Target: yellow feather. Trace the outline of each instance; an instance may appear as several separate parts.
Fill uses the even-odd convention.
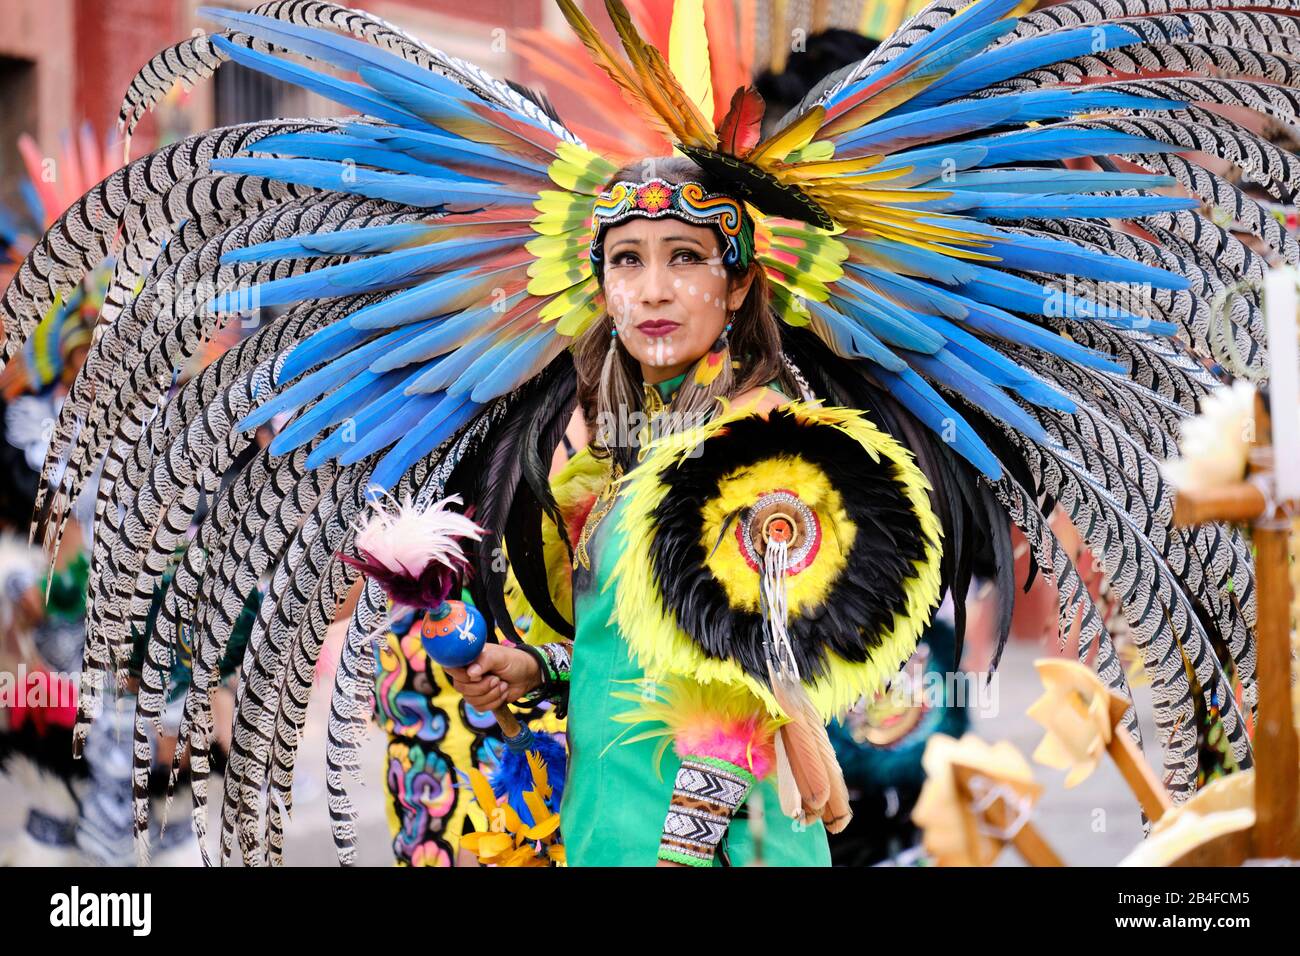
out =
[[[469,778],[474,796],[483,812],[490,816],[497,808],[497,803],[491,787],[483,773],[474,767],[464,771]]]
[[[602,309],[594,297],[594,279],[588,281],[589,291],[582,293],[583,297],[572,305],[557,321],[557,331],[560,335],[572,338],[578,338],[586,331],[592,321],[601,314]]]
[[[703,117],[712,117],[714,113],[714,92],[712,84],[710,56],[703,0],[677,0],[674,6],[669,38],[669,62],[672,72],[680,78],[683,89],[699,109]]]
[[[596,284],[594,278],[589,277],[583,281],[571,285],[561,291],[540,309],[539,314],[540,321],[545,322],[567,315],[577,305],[587,302],[596,292]],[[528,291],[535,295],[539,294],[534,289],[533,283],[536,282],[539,289],[550,283],[548,277],[539,277],[530,281]]]
[[[816,140],[798,150],[790,151],[785,160],[790,163],[809,161],[825,161],[833,158],[835,149],[834,143],[828,140]]]
[[[619,0],[606,0],[606,8],[628,56],[644,97],[658,111],[660,116],[669,127],[679,143],[713,148],[718,142],[712,121],[703,115],[694,101],[688,96],[660,53],[640,36],[625,5]]]
[[[550,260],[560,258],[570,259],[577,258],[579,253],[589,246],[590,233],[585,230],[570,230],[562,234],[541,236],[526,243],[525,249],[539,259]]]
[[[771,737],[784,722],[783,718],[771,716],[761,702],[743,685],[718,682],[703,684],[687,676],[670,676],[660,680],[635,682],[641,689],[634,691],[615,691],[610,696],[636,705],[611,716],[614,721],[634,726],[649,724],[650,728],[624,740],[625,745],[660,737],[664,741],[656,758],[656,764],[674,737],[691,729],[716,723],[736,722],[759,716],[758,736]]]
[[[792,182],[807,179],[827,177],[838,177],[867,170],[879,164],[884,156],[874,155],[838,160],[799,161],[772,168],[773,173],[784,180]],[[909,172],[912,167],[901,167],[897,169],[878,172],[872,175],[880,179],[896,178]]]
[[[626,101],[640,112],[643,118],[658,132],[670,138],[675,134],[658,105],[650,100],[639,78],[620,60],[612,48],[605,42],[596,29],[572,0],[557,0],[563,14],[579,39],[587,48],[597,66],[607,73],[621,91]]]
[[[573,258],[567,261],[561,260],[535,260],[528,269],[531,279],[528,285],[529,293],[536,296],[544,296],[569,289],[591,276],[590,262]]]
[[[767,140],[757,146],[747,161],[763,167],[786,159],[789,154],[808,145],[817,131],[825,115],[825,107],[817,106],[789,123]]]

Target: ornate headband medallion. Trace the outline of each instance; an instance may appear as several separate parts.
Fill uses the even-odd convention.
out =
[[[675,184],[656,178],[641,182],[620,181],[609,190],[598,195],[593,208],[593,235],[590,252],[593,269],[599,274],[602,261],[601,244],[604,230],[633,217],[658,218],[669,216],[689,223],[716,227],[725,239],[727,247],[723,256],[723,264],[740,269],[747,268],[753,255],[753,226],[740,201],[727,195],[706,193],[702,183],[691,181]]]

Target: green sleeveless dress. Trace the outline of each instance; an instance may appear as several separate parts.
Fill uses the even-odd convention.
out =
[[[638,733],[611,718],[634,705],[610,696],[617,690],[634,690],[644,674],[612,620],[614,590],[601,591],[625,544],[619,528],[622,501],[617,498],[588,541],[591,571],[576,569],[573,577],[575,632],[567,729],[569,765],[561,813],[567,862],[571,866],[655,866],[659,842],[680,761],[670,745],[656,768],[654,739],[625,745],[624,741]],[[773,777],[758,783],[733,821],[713,865],[746,865],[755,861],[756,849],[751,814],[762,812],[761,860],[764,864],[778,866],[830,866],[826,832],[820,821],[804,828],[782,815]],[[680,385],[680,377],[660,385],[661,393]]]

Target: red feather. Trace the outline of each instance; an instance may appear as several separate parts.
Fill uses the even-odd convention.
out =
[[[727,112],[718,128],[719,147],[721,151],[740,158],[747,156],[761,139],[761,125],[765,110],[765,102],[754,86],[736,88]]]

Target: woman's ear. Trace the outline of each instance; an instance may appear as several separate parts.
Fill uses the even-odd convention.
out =
[[[755,278],[756,272],[752,267],[739,277],[730,277],[728,282],[727,307],[729,312],[736,312],[743,304]]]

